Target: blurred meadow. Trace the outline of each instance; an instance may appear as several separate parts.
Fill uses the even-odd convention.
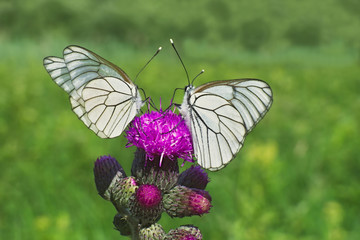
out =
[[[166,231],[184,224],[194,224],[200,228],[205,240],[219,239],[244,240],[320,240],[360,240],[360,123],[360,2],[356,0],[290,1],[271,0],[267,1],[256,0],[140,1],[51,0],[13,1],[0,0],[0,239],[17,240],[21,239],[52,240],[72,239],[77,240],[127,239],[113,229],[112,222],[115,211],[112,205],[98,196],[93,179],[93,164],[98,156],[108,154],[117,158],[129,174],[135,148],[125,148],[126,140],[123,135],[112,140],[100,139],[81,122],[71,110],[67,94],[53,82],[41,63],[45,56],[62,56],[62,51],[67,45],[75,44],[88,48],[122,68],[130,77],[134,77],[160,45],[164,48],[140,75],[136,83],[158,104],[161,96],[163,106],[168,107],[174,88],[187,85],[186,76],[169,42],[169,38],[173,38],[192,79],[203,68],[206,72],[195,81],[195,86],[213,80],[240,78],[258,78],[267,81],[273,89],[274,103],[267,115],[247,138],[244,146],[236,158],[224,170],[209,173],[211,180],[207,188],[213,199],[211,212],[201,217],[172,219],[164,214],[160,221]],[[174,100],[179,103],[183,100],[180,91]]]

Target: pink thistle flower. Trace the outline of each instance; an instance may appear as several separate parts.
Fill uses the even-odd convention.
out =
[[[176,114],[171,111],[164,111],[160,110],[160,112],[154,112],[146,113],[139,117],[135,117],[134,119],[130,124],[129,128],[126,133],[126,137],[128,140],[128,146],[135,146],[145,150],[146,156],[149,160],[153,160],[157,156],[161,156],[160,166],[164,157],[174,160],[181,158],[186,161],[193,162],[193,149],[190,131],[183,120],[181,116]]]

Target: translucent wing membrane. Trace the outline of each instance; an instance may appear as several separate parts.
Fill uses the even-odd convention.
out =
[[[211,82],[203,85],[195,89],[190,95],[188,99],[188,107],[189,111],[188,115],[193,141],[195,155],[199,164],[205,168],[214,171],[221,169],[232,160],[242,147],[245,137],[263,117],[270,107],[272,102],[272,92],[269,86],[263,81],[254,79],[242,79],[238,80],[232,80]]]
[[[62,88],[71,96],[73,91],[75,88],[72,82],[70,74],[65,62],[64,59],[56,57],[48,57],[44,59],[44,65],[54,82]],[[78,98],[81,96],[77,95],[76,97]]]
[[[84,123],[89,128],[102,138],[113,138],[119,136],[128,124],[135,116],[142,105],[142,101],[136,86],[123,71],[117,66],[94,53],[84,48],[76,46],[70,46],[64,49],[64,58],[52,57],[48,57],[44,59],[44,65],[54,82],[66,91],[69,95],[72,108],[75,113]]]

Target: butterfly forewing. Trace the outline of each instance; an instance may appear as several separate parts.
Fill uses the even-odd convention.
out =
[[[110,76],[117,78],[122,81],[125,81],[129,83],[133,84],[127,75],[118,67],[94,53],[89,50],[76,46],[70,46],[64,49],[64,60],[69,71],[70,77],[73,84],[76,90],[80,89],[83,86],[88,82],[94,79],[103,77]]]
[[[102,138],[111,138],[119,136],[131,120],[134,118],[142,104],[141,98],[136,86],[130,79],[123,70],[89,50],[78,46],[70,46],[65,48],[63,52],[64,58],[50,57],[44,58],[44,66],[56,84],[63,88],[70,96],[70,101],[74,112],[84,123],[84,124]]]
[[[67,93],[71,95],[71,93],[75,88],[71,80],[71,77],[68,69],[64,60],[60,58],[56,57],[48,57],[44,59],[44,65],[51,77],[57,85],[64,89]]]
[[[240,79],[238,80],[228,80],[211,82],[200,86],[190,93],[188,102],[190,125],[194,146],[194,152],[198,162],[204,168],[214,171],[221,169],[232,160],[242,147],[245,137],[263,117],[270,107],[272,102],[272,92],[269,86],[265,82],[255,79]]]

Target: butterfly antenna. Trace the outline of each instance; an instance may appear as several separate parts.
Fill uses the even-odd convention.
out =
[[[148,113],[150,113],[150,109],[151,103],[150,104],[151,98],[150,96],[148,100],[147,103],[148,101],[148,107],[147,105],[148,109]]]
[[[134,84],[136,80],[139,75],[146,67],[154,58],[162,49],[162,47],[159,47],[155,53],[150,59],[141,69],[137,74],[135,77],[134,82],[133,80]]]
[[[187,78],[189,86],[190,84],[190,82],[188,73],[186,68],[176,48],[172,39],[170,39],[170,42],[176,53],[185,71]]]
[[[197,77],[198,77],[203,73],[204,73],[205,70],[203,70],[205,69],[201,70],[201,72],[195,76],[191,83],[192,86],[193,84],[193,83]]]

